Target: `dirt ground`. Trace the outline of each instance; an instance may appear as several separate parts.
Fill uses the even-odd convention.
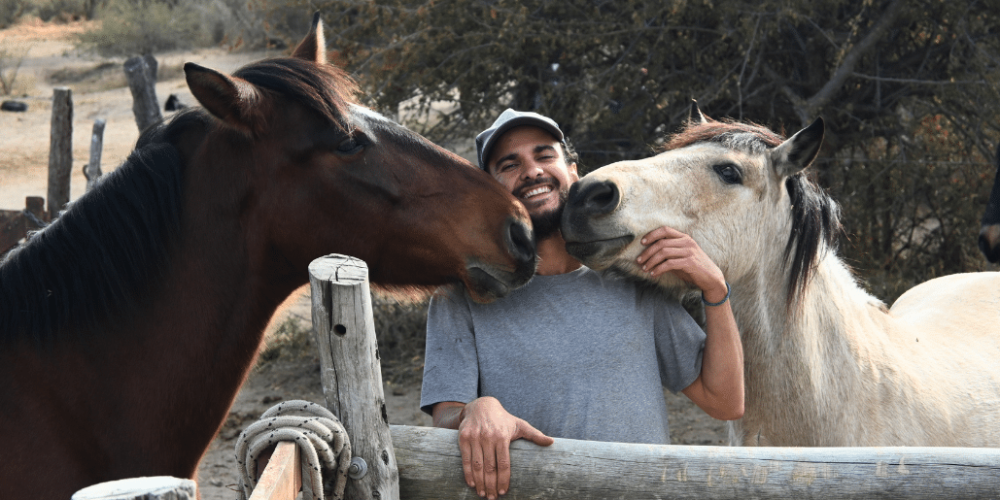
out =
[[[28,51],[18,74],[14,96],[0,96],[0,101],[15,98],[29,105],[25,113],[0,112],[0,209],[20,209],[26,196],[46,196],[52,89],[63,85],[73,90],[73,164],[71,200],[83,194],[85,183],[81,168],[89,159],[90,137],[94,119],[107,119],[101,168],[106,172],[113,169],[125,159],[139,135],[131,109],[132,99],[121,71],[122,59],[108,59],[74,50],[73,35],[91,27],[88,23],[53,25],[31,22],[0,31],[0,49],[14,47]],[[199,469],[198,482],[203,500],[228,500],[235,497],[236,471],[233,450],[235,436],[269,407],[281,400],[300,399],[323,403],[317,359],[309,356],[292,360],[279,358],[257,367],[241,391],[220,434],[212,444]],[[176,94],[182,103],[193,105],[195,101],[187,89],[180,68],[184,62],[191,61],[227,72],[268,55],[263,53],[233,53],[220,49],[205,49],[186,53],[157,54],[161,77],[155,89],[161,106],[169,94]],[[676,444],[723,444],[726,436],[724,424],[710,418],[685,398],[668,393],[672,437]],[[419,373],[410,380],[385,388],[389,419],[392,424],[430,425],[430,419],[419,411]],[[288,317],[297,317],[306,328],[310,322],[308,289],[303,289],[288,300],[287,306],[271,324],[278,325]]]

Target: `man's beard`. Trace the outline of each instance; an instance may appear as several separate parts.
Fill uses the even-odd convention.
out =
[[[559,189],[559,202],[557,207],[547,212],[538,214],[531,214],[531,220],[536,241],[541,241],[553,236],[560,231],[560,224],[564,208],[568,198],[569,188]]]

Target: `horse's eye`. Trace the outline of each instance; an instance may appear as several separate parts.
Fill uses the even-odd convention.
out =
[[[364,142],[353,136],[347,136],[337,145],[336,150],[339,153],[345,155],[353,155],[361,152],[364,148]]]
[[[740,169],[735,164],[729,163],[712,166],[714,170],[726,184],[742,184],[742,175]]]

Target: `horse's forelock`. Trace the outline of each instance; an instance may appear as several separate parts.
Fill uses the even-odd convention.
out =
[[[790,200],[792,216],[792,227],[784,252],[784,257],[791,267],[787,287],[786,306],[789,310],[797,303],[810,279],[818,261],[824,251],[835,251],[838,238],[843,230],[840,222],[839,205],[806,177],[805,172],[800,172],[787,178],[785,184]]]
[[[359,90],[357,83],[341,69],[330,64],[322,65],[296,58],[275,58],[244,66],[232,75],[243,79],[255,86],[281,94],[318,113],[331,123],[343,126],[350,113],[349,106],[357,101]]]
[[[668,151],[703,142],[719,142],[730,148],[745,150],[757,154],[761,153],[767,148],[775,147],[781,144],[786,138],[762,126],[753,123],[724,120],[704,123],[698,122],[690,122],[680,131],[670,136],[660,151]]]

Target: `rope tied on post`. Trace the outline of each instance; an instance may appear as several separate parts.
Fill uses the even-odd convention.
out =
[[[259,420],[247,427],[237,438],[235,448],[239,479],[239,500],[247,500],[256,485],[256,460],[264,451],[282,441],[293,441],[299,450],[302,469],[303,499],[325,500],[327,495],[334,500],[342,500],[351,461],[351,446],[347,433],[335,415],[320,405],[307,401],[293,400],[279,403],[263,413]],[[334,473],[324,482],[323,469]]]

